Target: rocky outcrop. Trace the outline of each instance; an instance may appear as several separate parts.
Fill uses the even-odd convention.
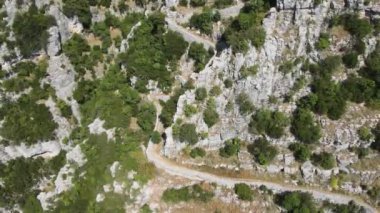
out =
[[[59,54],[61,50],[60,36],[58,27],[54,26],[55,27],[51,27],[48,31],[50,35],[49,39],[48,40],[47,49],[47,53],[50,57],[55,56]]]

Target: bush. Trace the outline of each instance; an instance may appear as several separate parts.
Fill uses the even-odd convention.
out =
[[[207,125],[210,128],[216,124],[219,120],[219,115],[213,107],[208,106],[204,111],[203,113],[203,117],[204,121]]]
[[[64,43],[62,48],[64,53],[68,57],[75,68],[75,71],[81,74],[82,75],[84,75],[86,71],[86,66],[85,66],[87,58],[84,55],[84,53],[89,52],[91,49],[89,45],[88,46],[87,41],[78,34],[74,34],[71,38]]]
[[[343,64],[344,63],[347,68],[355,68],[357,66],[358,62],[358,54],[355,52],[350,52],[346,54],[342,57]]]
[[[138,121],[137,122],[138,124],[141,128],[143,130],[146,132],[150,132],[154,130],[156,119],[156,109],[153,103],[142,103],[139,107],[138,113],[137,116]]]
[[[201,157],[201,158],[205,156],[206,155],[206,151],[204,149],[197,147],[195,148],[190,151],[190,157],[194,158]]]
[[[160,117],[160,121],[163,123],[164,127],[169,127],[173,122],[173,118],[176,111],[178,99],[183,94],[184,90],[182,89],[178,90],[176,90],[173,95],[174,96],[171,96],[169,100],[165,102],[162,102],[161,105],[163,106],[162,111],[159,117]]]
[[[233,4],[233,0],[216,0],[214,3],[215,7],[219,9],[220,9],[224,8]]]
[[[91,25],[91,20],[92,16],[91,15],[89,1],[85,1],[67,0],[63,0],[63,12],[67,17],[72,18],[75,16],[78,16],[79,20],[83,25],[85,28],[89,28]]]
[[[207,90],[203,87],[199,87],[201,88],[197,88],[195,92],[195,99],[198,101],[204,101],[207,97]]]
[[[289,149],[294,152],[293,153],[293,154],[296,160],[300,162],[304,162],[308,160],[310,158],[311,154],[311,149],[307,145],[299,143],[293,143],[289,145]]]
[[[183,187],[178,189],[172,188],[166,189],[163,194],[162,198],[165,202],[174,203],[178,203],[178,202],[194,200],[195,201],[207,202],[213,198],[214,194],[214,193],[203,189],[200,185],[196,184],[195,185]]]
[[[227,158],[232,156],[237,155],[240,150],[240,148],[241,140],[237,138],[232,138],[234,139],[227,140],[225,143],[224,147],[220,148],[219,152],[220,156]]]
[[[275,200],[276,204],[280,205],[283,208],[288,212],[303,212],[316,213],[318,212],[313,198],[311,194],[297,191],[295,192],[285,192],[278,195],[276,195]]]
[[[316,143],[320,139],[321,135],[321,130],[319,125],[315,124],[315,122],[311,113],[311,112],[305,109],[298,109],[293,113],[293,118],[291,124],[291,131],[296,138],[302,142],[307,144]]]
[[[210,91],[210,95],[213,96],[219,96],[222,92],[220,87],[218,86],[213,86]]]
[[[231,79],[228,79],[224,80],[224,86],[227,88],[231,88],[233,85],[233,81]]]
[[[263,109],[256,111],[256,112],[252,117],[251,121],[249,124],[249,132],[255,134],[264,134],[264,133],[273,138],[279,138],[284,134],[284,130],[288,124],[289,123],[288,119],[285,114],[282,113],[278,111],[271,111],[264,109]]]
[[[213,30],[213,22],[216,22],[220,20],[220,15],[218,12],[214,12],[210,10],[204,10],[202,13],[198,14],[193,14],[189,21],[190,27],[193,27],[199,29],[201,33],[208,34],[206,35],[211,35]]]
[[[251,189],[247,184],[243,183],[242,183],[235,184],[234,189],[234,190],[240,200],[251,201],[253,200],[253,194]]]
[[[356,14],[346,14],[348,15],[343,15],[342,19],[344,26],[344,28],[348,31],[353,35],[358,37],[360,39],[364,38],[366,36],[371,33],[372,29],[369,20],[365,19],[360,19],[358,15]]]
[[[359,136],[359,139],[365,141],[371,141],[369,140],[373,139],[373,134],[372,134],[370,129],[364,126],[363,126],[359,128],[357,132]]]
[[[330,46],[329,35],[326,33],[321,33],[318,41],[315,45],[316,49],[319,50],[323,50],[329,47]]]
[[[249,99],[248,95],[245,93],[240,93],[236,99],[236,103],[237,103],[239,107],[239,111],[241,115],[246,115],[250,113],[254,110],[254,106],[253,105]]]
[[[42,49],[46,47],[49,35],[47,29],[51,26],[55,24],[55,19],[51,16],[45,16],[43,13],[39,12],[35,4],[32,4],[27,12],[23,13],[17,13],[12,26],[16,41],[17,46],[20,48],[21,54],[25,57],[30,57],[33,53]]]
[[[186,117],[190,117],[195,114],[197,113],[197,107],[193,105],[186,105],[184,109],[184,112]]]
[[[193,7],[197,7],[204,6],[206,4],[206,0],[190,0],[190,5]]]
[[[332,209],[330,210],[334,213],[364,213],[365,211],[364,207],[359,206],[353,201],[351,201],[347,204],[335,204],[329,203],[328,205],[328,209]]]
[[[274,159],[278,152],[276,148],[274,146],[270,145],[268,141],[264,138],[259,138],[255,140],[253,144],[248,145],[248,150],[254,157],[257,162],[261,165],[266,165],[272,161]]]
[[[198,136],[196,130],[196,126],[193,124],[184,124],[182,125],[181,125],[179,133],[179,140],[182,142],[186,142],[190,144],[194,144],[198,142]]]
[[[197,73],[204,69],[205,66],[211,57],[211,54],[207,51],[204,48],[203,44],[194,42],[192,43],[191,44],[188,52],[188,56],[194,60],[195,72],[197,72]]]
[[[161,136],[159,132],[157,131],[153,131],[151,135],[151,141],[155,144],[159,144],[161,141]]]
[[[3,88],[8,92],[14,92],[18,93],[23,91],[29,88],[29,87],[36,88],[40,88],[40,81],[46,74],[46,66],[43,64],[38,65],[38,66],[32,62],[22,62],[18,63],[13,67],[12,72],[18,76],[16,76],[3,81]]]
[[[243,68],[240,72],[240,74],[241,74],[243,78],[245,78],[249,76],[255,76],[257,74],[258,70],[258,66],[257,65],[253,65],[255,66],[247,67]]]
[[[313,154],[312,158],[311,158],[314,165],[317,165],[321,167],[326,170],[328,170],[334,168],[336,165],[336,160],[334,155],[330,153],[324,152],[322,152],[318,154]]]
[[[375,82],[369,79],[354,76],[350,75],[346,80],[342,82],[342,84],[343,94],[350,100],[357,103],[369,102],[373,97],[375,93],[376,89],[376,85]]]

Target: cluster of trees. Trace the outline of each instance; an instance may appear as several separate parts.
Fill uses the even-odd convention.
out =
[[[250,43],[257,48],[260,48],[264,43],[266,34],[265,31],[261,25],[262,19],[264,18],[266,10],[270,7],[264,1],[260,0],[253,0],[251,1],[247,1],[244,6],[241,10],[239,15],[232,22],[228,27],[224,33],[222,39],[232,48],[234,52],[241,52],[245,53],[248,49]]]
[[[296,160],[300,162],[304,162],[308,160],[311,156],[311,151],[310,147],[306,144],[298,143],[293,143],[289,145],[289,149],[294,152],[293,153],[293,154]]]
[[[247,146],[248,151],[252,154],[257,162],[261,165],[266,165],[272,161],[274,159],[278,152],[275,146],[270,145],[270,144],[266,138],[265,138],[262,137],[255,140],[254,143]]]
[[[225,143],[224,147],[220,148],[219,152],[220,156],[227,158],[232,156],[236,156],[239,153],[241,144],[242,143],[240,139],[238,138],[232,138],[234,139],[227,140]]]
[[[175,72],[177,60],[185,53],[188,43],[178,33],[170,31],[166,32],[164,14],[158,13],[153,13],[147,18],[141,21],[141,26],[138,27],[134,33],[134,37],[129,40],[129,48],[127,52],[119,55],[118,60],[120,65],[124,65],[127,69],[128,78],[134,76],[138,78],[139,84],[146,85],[149,79],[157,81],[160,88],[165,91],[169,91],[173,82],[172,79],[172,74],[168,69],[167,64],[171,65],[171,69]]]
[[[294,112],[291,124],[291,131],[296,138],[300,141],[307,144],[317,143],[321,136],[321,130],[320,125],[316,124],[315,123],[312,113],[309,110],[300,108],[301,109],[298,109]]]
[[[240,200],[251,201],[253,200],[253,193],[249,185],[248,185],[244,183],[239,183],[234,185],[234,190]]]
[[[194,42],[192,43],[191,44],[188,53],[189,58],[193,59],[194,60],[195,72],[199,72],[204,69],[205,66],[211,57],[214,53],[213,49],[205,50],[203,44]]]
[[[163,192],[162,197],[162,198],[165,202],[176,203],[183,201],[188,201],[192,200],[196,201],[207,202],[211,200],[214,196],[214,192],[206,190],[202,188],[202,186],[198,184],[194,184],[194,185],[183,187],[178,189],[172,188],[167,189]]]
[[[205,9],[202,13],[198,14],[193,14],[189,21],[190,27],[193,27],[199,29],[201,33],[208,34],[206,35],[211,35],[211,34],[213,30],[213,24],[214,22],[218,22],[221,18],[219,12],[217,11],[213,11],[209,9]]]
[[[33,144],[39,141],[44,141],[49,140],[54,138],[54,131],[57,127],[57,125],[54,121],[52,116],[48,108],[44,105],[35,103],[39,100],[27,95],[23,95],[15,102],[5,101],[0,109],[0,120],[4,119],[4,123],[0,129],[0,133],[4,138],[12,141],[17,144],[24,142],[27,144]]]
[[[216,0],[214,3],[215,7],[219,9],[220,9],[224,8],[233,4],[233,0]]]
[[[16,43],[20,50],[21,54],[25,57],[30,57],[34,53],[46,47],[49,35],[47,29],[51,26],[55,24],[55,19],[51,16],[45,16],[42,12],[38,10],[34,3],[30,7],[28,11],[23,13],[17,13],[14,20],[12,27],[16,41]]]
[[[12,207],[16,204],[20,205],[24,212],[43,212],[39,202],[36,197],[39,192],[38,188],[34,186],[39,182],[41,178],[57,174],[60,169],[66,162],[65,156],[66,152],[62,152],[58,155],[50,160],[45,160],[41,157],[33,159],[27,159],[22,157],[11,160],[6,164],[0,164],[0,176],[2,179],[3,183],[0,187],[0,205],[3,207]]]
[[[284,133],[285,128],[286,128],[289,123],[289,120],[285,114],[278,111],[272,111],[265,109],[261,109],[257,111],[256,111],[254,115],[253,115],[250,123],[249,124],[249,132],[255,134],[265,134],[273,138],[280,138]]]
[[[152,132],[155,126],[156,118],[156,109],[153,103],[146,102],[141,104],[140,103],[137,116],[138,120],[137,122],[141,129],[147,133]]]

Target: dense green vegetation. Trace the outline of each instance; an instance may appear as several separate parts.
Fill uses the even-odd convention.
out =
[[[127,75],[130,77],[135,76],[140,80],[146,82],[149,80],[153,80],[158,81],[158,86],[165,91],[169,91],[173,82],[172,77],[173,77],[171,71],[176,71],[176,65],[177,61],[185,52],[188,45],[179,34],[171,31],[166,32],[164,15],[160,13],[153,13],[147,18],[141,21],[141,26],[138,27],[134,33],[134,37],[129,40],[129,48],[127,52],[119,55],[119,62],[127,68]],[[168,70],[167,65],[170,65],[170,70]]]
[[[213,30],[213,23],[218,21],[220,20],[220,16],[219,12],[210,10],[211,9],[205,9],[202,13],[198,14],[193,14],[189,21],[190,27],[193,27],[199,29],[201,33],[208,34],[206,35],[211,35],[211,34]]]
[[[371,142],[371,148],[375,150],[380,151],[380,122],[378,122],[376,126],[372,131],[375,138],[375,140],[372,144]]]
[[[22,95],[17,102],[10,102],[8,101],[4,103],[0,110],[0,119],[4,119],[4,122],[0,130],[0,134],[6,139],[13,141],[15,144],[19,144],[23,142],[30,145],[35,143],[39,141],[44,141],[49,140],[54,138],[54,131],[57,127],[57,125],[53,120],[53,118],[50,112],[46,106],[41,104],[37,104],[38,99],[34,99],[37,97],[31,97],[31,95]]]
[[[302,142],[307,144],[316,143],[320,139],[321,135],[321,129],[319,125],[315,123],[312,113],[308,110],[304,109],[298,109],[294,112],[291,124],[291,131],[296,138]]]
[[[270,144],[267,139],[263,138],[259,138],[255,140],[254,143],[247,146],[248,151],[252,154],[257,162],[261,165],[266,165],[272,161],[274,159],[278,152],[275,146],[270,145]]]
[[[368,20],[364,18],[363,19],[359,18],[358,14],[345,14],[340,17],[340,23],[344,25],[344,28],[359,39],[361,39],[371,33],[372,29],[372,27],[369,21],[370,20]]]
[[[357,66],[358,62],[358,54],[354,51],[350,52],[349,52],[345,54],[342,58],[343,63],[344,63],[347,68],[355,68]]]
[[[297,213],[295,212],[299,212],[318,213],[317,208],[313,198],[310,194],[302,192],[284,192],[286,193],[279,194],[275,196],[275,202],[280,206],[286,210],[288,212]]]
[[[334,213],[364,213],[365,211],[364,207],[359,206],[353,201],[351,201],[347,204],[334,204],[332,203],[324,204],[324,209],[330,210]]]
[[[240,71],[241,76],[244,78],[248,77],[249,76],[255,76],[257,74],[258,70],[258,66],[256,65],[248,67],[246,67],[242,68]]]
[[[46,47],[47,43],[48,35],[47,29],[51,26],[55,24],[55,20],[53,17],[44,15],[43,12],[38,11],[37,7],[33,3],[27,12],[23,13],[17,13],[14,20],[12,28],[16,39],[16,43],[20,50],[21,54],[25,57],[30,57],[34,53]]]
[[[204,44],[192,42],[189,48],[188,54],[189,58],[193,59],[194,60],[195,72],[199,72],[203,70],[205,66],[208,62],[213,54],[214,54],[212,49],[211,48],[208,52],[204,47],[203,45]]]
[[[253,134],[266,134],[271,137],[274,138],[280,138],[284,133],[285,128],[286,128],[289,123],[289,121],[285,114],[278,111],[272,111],[264,109],[259,109],[261,110],[256,111],[254,115],[253,115],[250,123],[249,124],[249,132]]]
[[[229,6],[233,4],[233,0],[215,0],[214,4],[216,8],[221,9]]]
[[[204,149],[197,147],[195,148],[190,151],[190,157],[195,158],[200,157],[204,157],[206,155],[206,151]]]
[[[204,6],[206,4],[206,0],[190,0],[190,5],[193,7],[197,7]]]
[[[34,187],[40,180],[40,179],[44,177],[48,178],[49,176],[57,174],[60,169],[66,162],[65,156],[66,152],[62,152],[58,155],[50,160],[45,160],[41,157],[33,159],[27,159],[22,157],[16,158],[4,164],[0,164],[0,176],[3,182],[0,187],[0,206],[5,207],[11,207],[16,204],[20,204],[22,209],[26,212],[43,212],[39,202],[36,197],[40,189]]]
[[[259,0],[257,1],[247,1],[237,17],[234,19],[225,31],[223,35],[223,40],[232,48],[234,52],[241,52],[245,53],[248,49],[250,43],[257,48],[259,48],[264,44],[265,38],[265,30],[261,27],[261,22],[264,17],[269,5],[265,5],[264,1]]]
[[[91,19],[90,4],[90,0],[83,0],[79,1],[73,0],[63,0],[63,12],[67,17],[72,18],[75,16],[77,16],[79,20],[83,25],[85,28],[89,28],[91,25]]]
[[[138,114],[140,98],[137,91],[128,86],[128,81],[126,77],[116,66],[112,66],[101,81],[80,81],[77,89],[74,93],[74,98],[81,104],[81,111],[83,119],[81,123],[87,125],[97,118],[105,120],[105,128],[120,127],[126,128],[129,124],[130,118],[132,114]],[[155,118],[148,112],[150,121],[139,121],[139,125],[149,129],[145,129],[151,131],[154,124],[148,124],[143,122],[153,123],[152,122]],[[145,119],[145,113],[140,113],[139,115],[141,119]]]
[[[336,160],[334,155],[330,153],[326,152],[322,152],[318,154],[313,154],[311,159],[313,163],[314,164],[319,166],[326,170],[334,168],[336,165]]]
[[[43,63],[38,65],[32,62],[20,62],[15,65],[12,70],[12,73],[18,75],[14,77],[4,81],[2,85],[4,89],[8,92],[16,92],[16,93],[24,91],[24,90],[30,88],[28,87],[36,88],[40,86],[39,80],[45,76],[46,72],[46,64]]]
[[[85,53],[90,51],[91,49],[89,45],[88,46],[87,41],[78,34],[74,34],[70,39],[65,42],[62,48],[64,53],[69,58],[71,63],[74,67],[76,72],[77,72],[82,75],[84,75],[86,71],[86,69],[91,69],[93,64],[89,64],[89,60],[88,55],[85,55]]]
[[[156,119],[156,109],[154,105],[154,104],[146,102],[147,103],[144,103],[140,104],[138,111],[137,117],[138,119],[138,124],[141,128],[144,131],[148,133],[154,130]]]
[[[227,158],[232,156],[236,156],[239,153],[241,144],[243,142],[238,138],[232,138],[234,139],[227,140],[225,143],[224,147],[220,148],[219,151],[220,156]]]
[[[182,124],[179,131],[179,140],[182,142],[186,142],[192,145],[198,142],[198,135],[196,131],[196,127],[194,124],[190,124],[186,123],[187,124]]]
[[[289,149],[294,152],[293,153],[293,154],[296,160],[300,162],[304,162],[308,160],[311,156],[311,150],[309,146],[305,144],[299,143],[293,143],[289,145]]]
[[[203,189],[199,184],[195,184],[195,185],[188,186],[177,189],[173,188],[166,189],[163,193],[162,198],[165,202],[176,203],[184,201],[189,201],[191,200],[203,202],[207,202],[213,198],[214,194],[213,192]]]
[[[161,142],[161,134],[157,131],[153,131],[151,135],[151,141],[156,144],[157,144]]]
[[[251,201],[253,200],[253,194],[251,189],[250,186],[244,183],[239,183],[234,185],[234,190],[240,200]]]

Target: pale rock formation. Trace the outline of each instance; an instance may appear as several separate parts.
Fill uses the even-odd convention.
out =
[[[58,55],[61,49],[60,36],[58,27],[55,26],[50,28],[49,27],[48,31],[50,35],[49,39],[48,40],[47,49],[47,53],[50,57]]]

